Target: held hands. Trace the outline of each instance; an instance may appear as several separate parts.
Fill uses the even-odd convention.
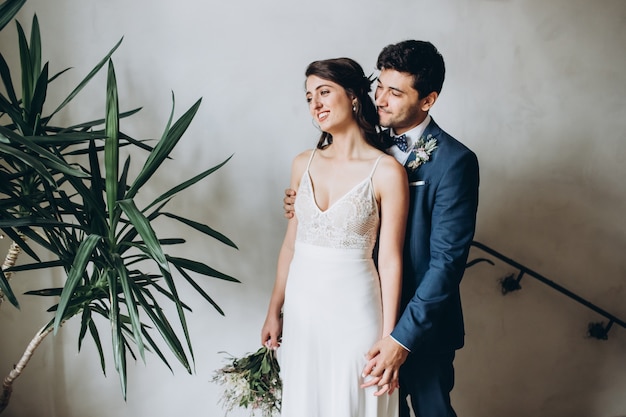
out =
[[[289,219],[293,218],[295,210],[294,209],[295,197],[296,193],[295,190],[289,188],[285,190],[285,196],[283,200],[284,204],[284,207],[283,207],[285,211],[284,216],[288,219]]]
[[[366,356],[368,362],[363,370],[362,375],[364,378],[369,377],[366,382],[361,385],[361,389],[376,385],[379,389],[373,394],[377,397],[386,393],[391,394],[399,387],[399,370],[401,365],[405,362],[409,352],[392,338],[387,336],[376,343],[369,351]]]

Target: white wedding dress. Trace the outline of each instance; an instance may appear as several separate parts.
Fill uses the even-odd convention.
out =
[[[371,346],[382,336],[382,308],[380,282],[372,257],[380,223],[378,206],[373,192],[372,177],[380,158],[374,163],[370,175],[354,187],[325,211],[320,210],[315,200],[309,167],[316,151],[313,151],[298,190],[295,206],[298,224],[294,255],[289,270],[283,312],[283,340],[279,353],[283,386],[282,417],[396,417],[398,412],[398,399],[397,392],[392,395],[373,396],[377,387],[359,388],[363,381],[361,373],[366,363],[365,355]]]

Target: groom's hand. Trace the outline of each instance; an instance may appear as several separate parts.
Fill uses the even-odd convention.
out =
[[[295,211],[294,207],[296,191],[289,188],[285,190],[284,205],[285,214],[284,215],[287,219],[291,219],[294,215]]]
[[[385,393],[391,394],[399,385],[399,370],[401,365],[405,362],[409,352],[392,338],[387,336],[376,343],[369,351],[366,356],[368,362],[363,370],[362,375],[365,379],[368,375],[370,378],[360,386],[364,388],[376,385],[380,388],[373,395],[379,396]]]

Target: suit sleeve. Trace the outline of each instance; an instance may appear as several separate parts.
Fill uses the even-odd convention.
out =
[[[464,272],[470,246],[474,235],[478,200],[479,171],[477,157],[470,151],[466,151],[458,159],[448,161],[448,169],[444,172],[435,192],[430,233],[430,259],[428,268],[415,293],[407,305],[391,336],[402,345],[413,352],[426,342],[433,329],[439,325],[453,302],[458,304],[459,285]]]

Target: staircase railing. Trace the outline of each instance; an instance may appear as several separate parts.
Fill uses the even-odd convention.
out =
[[[477,241],[473,241],[471,245],[506,263],[515,268],[519,271],[516,277],[512,274],[500,279],[501,289],[503,295],[516,291],[521,289],[521,281],[524,276],[527,275],[537,280],[588,308],[607,319],[609,323],[601,322],[590,322],[588,325],[588,336],[594,338],[601,340],[608,340],[608,333],[614,323],[626,329],[626,322],[609,313],[605,310],[551,280],[489,247]],[[486,258],[477,258],[467,262],[466,269],[480,262],[486,262],[494,266],[494,262]]]

